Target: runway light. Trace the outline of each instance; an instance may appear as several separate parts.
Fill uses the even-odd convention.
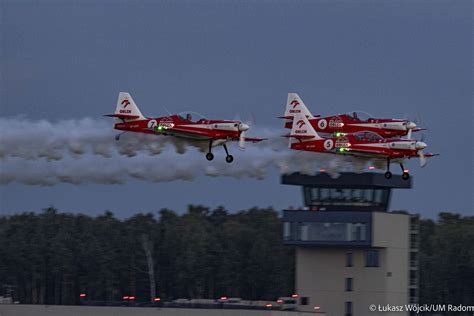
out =
[[[270,308],[272,307],[272,304],[266,304],[265,307]]]
[[[161,298],[157,297],[153,300],[156,302],[162,301],[161,300]]]
[[[79,297],[80,296],[81,297],[85,297],[88,295],[85,293],[80,293]]]
[[[221,298],[220,296],[220,300],[227,300],[227,297],[226,296],[222,296]]]
[[[129,300],[135,300],[135,296],[131,296],[130,295]]]
[[[278,303],[283,303],[283,300],[282,299],[278,299],[277,302]]]
[[[123,296],[123,300],[128,300],[129,298],[129,296]]]
[[[326,172],[326,170],[322,168],[318,171],[322,172]]]
[[[320,306],[314,306],[314,308],[312,309],[316,310],[320,310]]]
[[[373,170],[376,168],[373,166],[369,166],[368,168],[369,170]]]
[[[294,294],[290,297],[294,298],[298,298],[300,296],[298,294]]]

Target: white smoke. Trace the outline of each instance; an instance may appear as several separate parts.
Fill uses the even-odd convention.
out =
[[[245,152],[238,151],[237,146],[228,146],[236,160],[231,164],[226,163],[224,150],[220,146],[212,148],[216,158],[212,161],[207,161],[203,154],[207,149],[207,142],[192,142],[172,137],[130,133],[124,134],[118,142],[114,138],[118,132],[113,130],[110,122],[87,118],[79,120],[68,120],[53,122],[42,120],[36,121],[20,118],[0,118],[0,185],[16,182],[28,185],[48,186],[63,183],[81,184],[88,183],[111,184],[120,184],[132,179],[154,182],[161,182],[179,180],[190,180],[202,176],[223,176],[239,178],[246,177],[261,179],[265,178],[268,172],[277,170],[282,173],[297,172],[313,174],[323,169],[335,175],[347,165],[346,159],[337,156],[293,151],[288,149],[288,139],[279,136],[287,132],[283,129],[266,129],[252,128],[252,135],[268,138],[268,140],[255,144],[248,144]]]

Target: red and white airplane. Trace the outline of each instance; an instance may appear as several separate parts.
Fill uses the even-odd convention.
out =
[[[321,137],[312,126],[306,116],[298,112],[294,117],[291,133],[286,136],[290,137],[289,148],[296,150],[309,151],[314,152],[350,155],[372,159],[384,159],[387,163],[387,169],[385,173],[385,178],[389,179],[393,176],[390,170],[390,163],[394,161],[399,163],[403,173],[402,175],[403,179],[409,179],[409,172],[404,168],[403,163],[404,159],[408,158],[419,157],[421,166],[425,166],[427,157],[435,156],[437,154],[424,154],[423,149],[427,147],[427,144],[421,141],[406,139],[386,139],[375,133],[370,131],[362,131],[351,134],[347,134],[337,137]]]
[[[104,116],[115,117],[114,129],[125,131],[115,137],[118,141],[122,133],[129,132],[137,132],[158,135],[173,136],[193,140],[208,142],[208,151],[206,155],[207,160],[213,160],[214,156],[212,152],[213,147],[221,145],[224,147],[226,154],[226,162],[231,163],[233,160],[233,156],[229,154],[226,143],[230,141],[238,141],[240,149],[245,149],[245,141],[260,142],[264,138],[251,138],[245,137],[245,132],[249,130],[249,126],[239,121],[231,120],[211,120],[203,118],[197,120],[193,120],[191,111],[186,114],[177,114],[161,117],[152,118],[146,117],[142,114],[129,93],[120,91],[115,112],[116,113]]]
[[[419,131],[424,129],[418,128],[415,123],[407,120],[399,119],[390,119],[372,118],[364,112],[354,112],[351,114],[342,114],[325,117],[318,115],[313,115],[308,109],[300,97],[295,93],[288,93],[287,103],[284,116],[285,122],[285,128],[291,128],[294,116],[299,113],[305,114],[314,129],[318,132],[327,134],[344,133],[353,133],[361,131],[371,131],[376,133],[385,138],[407,136],[410,140],[412,131]]]

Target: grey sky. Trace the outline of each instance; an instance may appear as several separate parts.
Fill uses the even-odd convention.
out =
[[[442,154],[431,160],[426,168],[420,169],[416,160],[409,163],[415,182],[415,190],[395,192],[391,208],[406,209],[429,216],[446,209],[471,214],[473,205],[472,73],[472,1],[421,1],[117,1],[1,1],[1,117],[12,117],[22,115],[34,120],[40,119],[57,120],[99,116],[113,111],[118,91],[129,91],[144,113],[151,116],[165,114],[163,106],[173,112],[193,110],[212,118],[233,118],[237,112],[243,117],[253,114],[259,126],[280,127],[282,122],[275,118],[282,114],[287,92],[298,92],[313,112],[327,115],[361,109],[379,117],[421,117],[430,151]],[[223,205],[232,211],[254,206],[273,206],[278,209],[301,204],[301,192],[296,188],[279,185],[279,174],[275,172],[264,180],[202,177],[190,182],[154,183],[131,181],[124,185],[60,185],[45,188],[11,184],[0,187],[0,212],[35,211],[53,204],[63,211],[79,211],[93,214],[109,209],[122,216],[129,216],[138,211],[152,211],[167,207],[181,211],[188,204]],[[235,152],[236,162],[245,152]]]

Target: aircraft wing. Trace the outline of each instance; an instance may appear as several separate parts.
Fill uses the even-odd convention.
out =
[[[178,126],[178,127],[174,126],[176,127],[165,128],[167,129],[161,129],[161,130],[156,128],[152,129],[148,129],[153,131],[158,134],[170,135],[178,137],[201,140],[209,140],[213,138],[211,134],[209,132],[202,130],[198,130],[194,129],[192,130],[184,128]]]
[[[371,148],[373,149],[365,149],[361,148],[353,149],[351,148],[349,153],[360,153],[368,155],[378,156],[383,155],[381,156],[386,156],[386,154],[384,154],[383,150],[378,150]]]

